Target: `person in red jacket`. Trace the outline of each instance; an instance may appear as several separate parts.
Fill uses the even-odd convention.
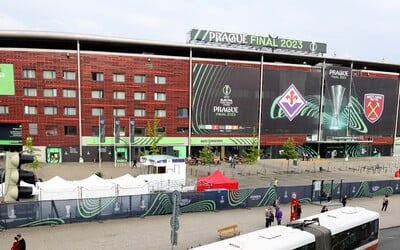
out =
[[[19,237],[15,236],[14,239],[11,249],[12,250],[20,250],[20,248],[18,238]]]

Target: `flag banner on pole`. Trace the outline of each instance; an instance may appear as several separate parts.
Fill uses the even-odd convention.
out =
[[[103,116],[102,115],[99,119],[99,131],[100,141],[101,143],[105,143],[105,120]]]
[[[120,119],[119,117],[115,117],[114,120],[114,131],[115,143],[119,143],[120,141]]]
[[[132,116],[130,119],[130,143],[132,143],[133,145],[134,141],[134,136],[135,124],[135,120]]]

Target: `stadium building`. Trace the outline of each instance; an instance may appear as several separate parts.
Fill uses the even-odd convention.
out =
[[[159,143],[162,153],[183,157],[196,156],[203,147],[209,145],[222,160],[231,155],[242,155],[242,151],[255,144],[262,149],[264,158],[279,158],[282,146],[290,136],[294,138],[300,153],[322,158],[335,157],[388,156],[400,153],[397,144],[399,104],[399,65],[324,56],[327,44],[297,40],[202,30],[191,30],[187,43],[178,44],[110,37],[64,33],[17,31],[0,31],[0,152],[20,150],[28,137],[34,138],[34,146],[42,151],[43,160],[47,162],[76,162],[109,161],[127,162],[149,149],[151,142],[148,128],[158,121],[156,129],[162,137]]]

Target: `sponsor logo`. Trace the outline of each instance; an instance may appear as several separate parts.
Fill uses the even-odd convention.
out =
[[[251,195],[249,198],[249,199],[254,201],[259,200],[261,199],[261,195]]]
[[[223,97],[219,99],[220,106],[213,106],[213,111],[216,116],[224,116],[228,117],[228,116],[232,117],[237,116],[235,115],[239,113],[239,107],[233,106],[233,101],[230,96],[232,90],[230,86],[231,85],[225,84],[222,88],[221,90]]]
[[[364,113],[367,120],[371,123],[375,123],[381,117],[384,107],[384,95],[380,94],[370,93],[364,95]]]
[[[183,206],[190,204],[191,203],[191,199],[181,199],[180,204],[178,205]]]
[[[292,84],[283,94],[280,98],[278,102],[279,107],[280,107],[285,114],[287,118],[291,121],[297,116],[306,104],[306,101],[294,85]]]
[[[381,188],[378,186],[374,186],[371,188],[373,192],[375,192],[379,190]]]
[[[348,78],[350,75],[350,70],[338,69],[329,69],[328,74],[332,79],[339,79],[343,80]]]

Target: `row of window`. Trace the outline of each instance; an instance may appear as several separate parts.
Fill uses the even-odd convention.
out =
[[[45,106],[43,112],[46,115],[58,115],[58,107],[54,106]],[[26,105],[28,106],[24,106],[24,115],[34,115],[38,114],[38,108],[35,106],[30,106]],[[77,111],[76,107],[63,107],[63,115],[72,116],[76,115]],[[126,116],[126,112],[125,108],[113,108],[113,115],[121,117]],[[91,112],[92,116],[100,116],[104,115],[104,108],[100,107],[92,108]],[[177,117],[188,117],[188,112],[189,112],[188,108],[177,108]],[[139,109],[134,109],[134,117],[146,117],[146,109],[142,109],[138,108]],[[154,116],[158,118],[166,117],[166,110],[162,109],[155,109]],[[8,106],[4,105],[0,105],[0,114],[8,114],[9,110]]]
[[[59,126],[55,125],[47,125],[45,126],[45,130],[44,132],[46,136],[58,136],[59,134]],[[76,136],[77,134],[77,127],[75,126],[63,126],[63,135],[66,136]],[[134,134],[135,138],[137,136],[146,136],[146,129],[144,128],[139,127],[135,127]],[[32,135],[38,135],[38,128],[37,124],[29,124],[29,134]],[[93,126],[92,129],[92,136],[99,136],[99,127],[97,126]],[[177,133],[188,133],[189,129],[186,127],[178,127],[177,129]],[[158,135],[165,135],[166,131],[165,127],[159,127],[157,131]],[[120,136],[123,137],[128,136],[125,131],[125,127],[121,126],[119,132],[120,130]]]
[[[43,79],[51,80],[52,79],[56,79],[56,70],[43,70],[42,75]],[[24,69],[22,74],[23,78],[32,79],[36,78],[36,69]],[[104,72],[91,72],[91,80],[98,82],[104,82]],[[64,70],[63,73],[63,78],[61,79],[68,80],[76,80],[76,73],[73,71],[68,71]],[[142,84],[146,83],[146,75],[142,74],[137,74],[133,76],[133,82],[136,83]],[[126,75],[122,73],[113,73],[113,82],[126,82]],[[155,75],[154,78],[154,84],[166,84],[166,76]]]
[[[47,89],[43,89],[43,96],[46,97],[57,97],[57,89],[53,88],[45,88]],[[92,98],[97,99],[102,99],[105,97],[104,90],[92,90],[91,95]],[[63,89],[63,97],[71,98],[75,98],[76,96],[76,90],[74,89]],[[126,91],[117,90],[113,92],[113,98],[119,100],[124,100],[126,95]],[[28,87],[29,88],[24,88],[24,96],[37,96],[37,89]],[[157,101],[166,101],[166,93],[162,92],[155,92],[154,95],[154,100]],[[137,92],[134,92],[134,100],[146,100],[146,92],[142,92],[141,91]]]

